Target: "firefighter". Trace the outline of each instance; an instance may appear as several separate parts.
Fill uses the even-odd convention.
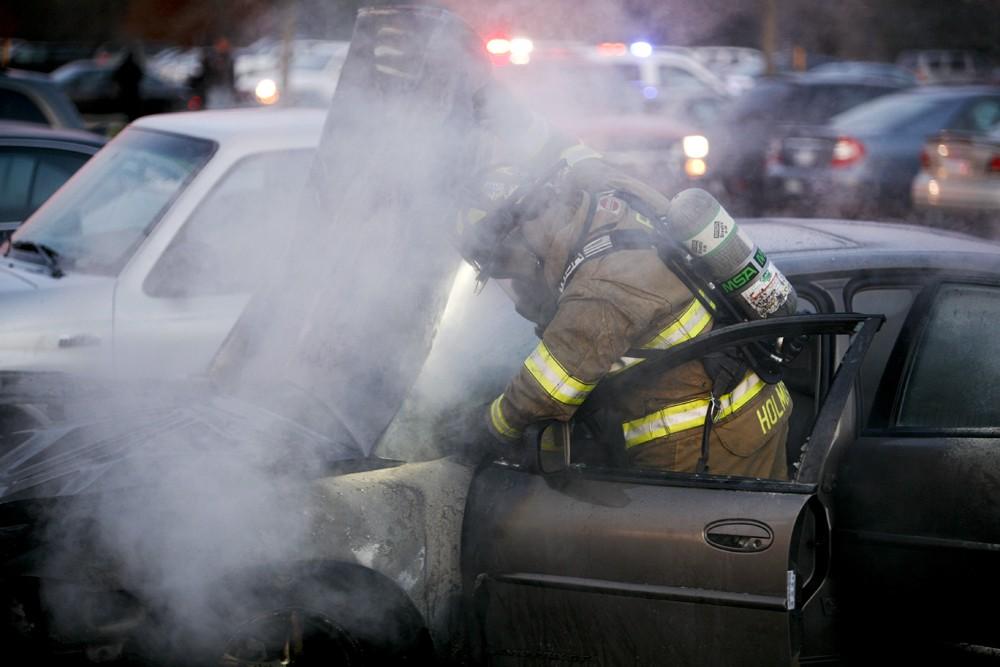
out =
[[[535,323],[540,341],[502,393],[485,409],[488,430],[511,454],[527,425],[545,420],[570,421],[602,379],[642,362],[627,355],[634,348],[666,349],[711,330],[714,321],[708,310],[667,266],[648,242],[649,214],[665,214],[670,201],[654,189],[611,168],[596,151],[545,132],[537,118],[527,132],[541,148],[528,152],[519,147],[514,161],[490,167],[473,180],[468,202],[460,214],[458,243],[466,259],[480,272],[480,280],[497,279],[513,299],[518,313]],[[616,438],[630,464],[657,469],[779,479],[787,478],[785,444],[792,404],[784,384],[767,384],[745,366],[722,386],[710,376],[701,360],[679,365],[651,382],[627,384],[628,391],[616,392],[606,413],[617,415]],[[702,442],[706,418],[712,421],[708,439]],[[619,240],[608,249],[612,235]]]

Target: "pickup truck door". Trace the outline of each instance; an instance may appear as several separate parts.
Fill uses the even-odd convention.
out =
[[[576,664],[776,665],[793,663],[801,652],[803,607],[814,603],[829,571],[829,517],[824,483],[846,439],[841,419],[853,410],[849,397],[859,364],[882,319],[855,315],[805,315],[722,328],[669,351],[676,363],[699,357],[707,351],[763,335],[854,334],[854,340],[818,406],[813,428],[792,480],[777,481],[628,469],[591,468],[576,463],[548,475],[528,461],[518,464],[495,463],[483,469],[474,480],[465,518],[463,569],[482,657],[492,664]]]
[[[870,418],[859,440],[846,451],[837,481],[834,506],[838,519],[835,535],[845,594],[841,602],[845,613],[862,630],[876,612],[881,640],[890,646],[889,630],[905,632],[906,636],[996,646],[1000,640],[994,615],[974,601],[995,600],[1000,593],[1000,454],[1000,403],[996,398],[1000,368],[1000,342],[995,327],[1000,314],[1000,286],[995,281],[958,276],[941,278],[923,288],[916,298],[883,373]]]

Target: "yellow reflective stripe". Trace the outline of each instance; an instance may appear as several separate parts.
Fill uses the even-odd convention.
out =
[[[692,339],[701,333],[712,321],[711,315],[696,298],[681,315],[676,322],[658,333],[653,339],[642,346],[646,349],[668,349],[682,342]]]
[[[599,158],[603,157],[602,154],[583,144],[576,144],[564,150],[560,155],[561,158],[566,160],[567,164],[571,167],[583,160]]]
[[[627,449],[683,431],[703,426],[709,404],[709,398],[694,400],[666,407],[649,415],[622,424]],[[718,398],[719,406],[715,419],[719,420],[732,415],[760,393],[767,384],[751,371],[733,391]]]
[[[642,349],[651,349],[664,350],[696,337],[704,331],[712,321],[711,315],[696,298],[674,323],[665,328],[649,341],[641,346]],[[617,373],[641,362],[643,358],[623,357],[612,365],[608,373]]]
[[[524,365],[549,396],[565,405],[580,405],[596,385],[586,383],[570,375],[558,361],[551,354],[542,341],[525,361]]]
[[[501,405],[504,395],[500,394],[492,403],[490,407],[490,416],[493,427],[498,433],[505,437],[514,438],[519,437],[520,432],[512,427],[510,425],[504,417]]]

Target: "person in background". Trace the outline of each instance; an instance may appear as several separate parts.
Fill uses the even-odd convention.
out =
[[[134,48],[126,47],[124,54],[113,75],[113,80],[117,86],[118,104],[119,108],[125,115],[129,123],[142,115],[142,108],[140,88],[143,75],[143,68]]]
[[[205,108],[225,108],[235,105],[235,67],[230,43],[226,37],[221,36],[216,39],[211,48],[203,50],[201,65],[201,74],[194,86],[205,102]]]

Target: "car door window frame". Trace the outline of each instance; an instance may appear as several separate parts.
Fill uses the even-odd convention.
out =
[[[930,322],[930,316],[942,287],[949,285],[972,287],[985,287],[1000,290],[1000,282],[995,277],[966,275],[935,276],[916,296],[881,378],[868,422],[863,425],[863,435],[875,437],[885,436],[934,437],[974,437],[995,438],[1000,437],[1000,427],[962,427],[952,426],[937,428],[900,426],[895,423],[907,388],[906,380],[913,368],[921,342],[927,333]]]
[[[734,346],[733,340],[746,341],[754,338],[773,337],[779,328],[787,337],[789,328],[795,326],[812,335],[830,336],[853,334],[853,340],[838,369],[831,378],[810,432],[810,447],[804,448],[798,462],[798,469],[790,480],[780,480],[708,475],[642,468],[590,466],[583,464],[571,464],[557,471],[545,472],[541,460],[541,434],[551,422],[536,423],[526,430],[524,438],[524,455],[520,461],[496,463],[541,475],[554,481],[574,475],[587,478],[634,482],[643,484],[796,493],[815,493],[826,468],[825,462],[836,441],[836,432],[849,396],[854,392],[854,384],[866,351],[883,320],[882,316],[834,313],[819,315],[804,315],[749,322],[718,329],[668,350],[651,350],[649,364],[655,363],[663,370],[703,356],[707,351]],[[851,382],[836,384],[841,371],[854,374]],[[819,448],[817,442],[826,443]]]

